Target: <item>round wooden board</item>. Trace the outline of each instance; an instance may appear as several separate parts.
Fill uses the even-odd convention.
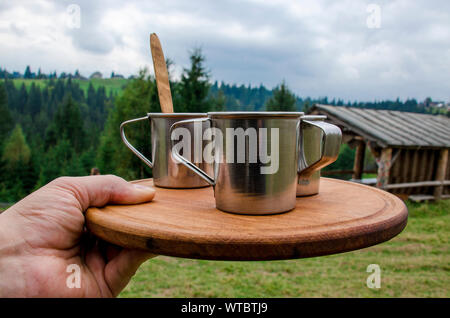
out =
[[[314,196],[297,198],[297,204],[295,209],[285,214],[254,216],[231,214],[216,209],[212,187],[197,189],[174,189],[156,188],[156,195],[153,202],[136,205],[112,205],[101,208],[89,208],[86,213],[86,223],[89,230],[104,240],[124,247],[144,249],[156,254],[189,258],[215,260],[273,260],[301,258],[332,254],[363,248],[386,241],[400,233],[406,225],[408,213],[405,205],[400,199],[389,193],[372,187],[335,179],[321,178],[320,193]],[[142,185],[153,186],[152,179],[135,181]]]

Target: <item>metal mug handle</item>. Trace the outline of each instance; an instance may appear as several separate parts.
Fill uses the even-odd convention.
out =
[[[120,133],[122,140],[129,149],[146,164],[151,168],[153,168],[153,163],[148,159],[133,146],[127,139],[125,135],[124,128],[124,126],[130,123],[136,122],[144,120],[148,120],[148,116],[144,117],[128,120],[124,122],[120,125]]]
[[[335,125],[326,122],[301,120],[301,128],[304,125],[309,125],[315,129],[321,130],[322,134],[322,139],[321,141],[322,145],[321,149],[322,149],[320,158],[315,162],[309,165],[306,162],[304,154],[304,145],[302,137],[300,147],[301,153],[299,165],[299,178],[309,178],[313,173],[337,160],[341,143],[342,135],[340,128]]]
[[[171,142],[172,156],[180,162],[185,166],[194,172],[211,185],[214,186],[216,181],[212,178],[204,171],[198,167],[190,161],[180,155],[179,151],[174,145],[174,141],[171,137]],[[201,119],[196,119],[184,120],[176,122],[171,126],[170,131],[170,136],[172,136],[173,131],[178,127],[184,124],[190,123],[211,121],[209,118],[199,118]]]

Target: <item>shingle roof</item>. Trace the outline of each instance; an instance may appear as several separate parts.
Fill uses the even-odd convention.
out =
[[[410,147],[429,147],[450,148],[450,118],[439,115],[433,115],[398,111],[365,109],[361,108],[336,106],[316,104],[312,109],[328,115],[331,120],[335,120],[341,123],[347,128],[368,139],[376,142],[383,147],[391,146]]]

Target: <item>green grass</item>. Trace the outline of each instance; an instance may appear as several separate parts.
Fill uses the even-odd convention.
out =
[[[49,80],[39,79],[13,79],[13,82],[17,89],[18,89],[24,84],[28,92],[33,82],[36,86],[37,84],[41,89],[45,86],[48,81]]]
[[[108,96],[111,90],[114,93],[120,94],[127,83],[129,81],[126,79],[122,79],[116,78],[114,79],[101,79],[79,80],[73,80],[78,83],[79,83],[81,89],[83,89],[86,93],[88,89],[89,85],[90,81],[91,82],[96,90],[97,90],[99,86],[104,86],[106,90]]]
[[[99,86],[104,86],[106,90],[108,96],[111,90],[114,93],[120,94],[128,81],[127,79],[120,79],[118,78],[112,79],[106,78],[108,79],[96,79],[82,80],[76,79],[72,81],[77,82],[86,94],[90,83],[92,83],[95,89],[98,89]],[[13,81],[17,89],[19,89],[23,83],[24,84],[28,92],[32,84],[39,85],[42,89],[46,85],[49,80],[45,79],[14,79]]]
[[[436,203],[408,204],[410,214],[407,226],[401,234],[389,241],[366,249],[340,254],[315,258],[283,261],[253,262],[231,262],[194,260],[159,256],[148,261],[140,267],[135,276],[120,296],[125,297],[450,297],[450,246],[449,242],[450,224],[450,199]],[[369,289],[366,285],[368,274],[365,270],[369,264],[379,264],[381,271],[381,289]]]

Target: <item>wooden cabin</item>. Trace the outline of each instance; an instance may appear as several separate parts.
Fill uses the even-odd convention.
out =
[[[356,147],[352,176],[355,181],[360,181],[364,170],[364,159],[366,146],[370,149],[377,163],[377,171],[376,186],[398,195],[403,198],[409,198],[416,201],[450,198],[450,162],[449,158],[450,138],[450,118],[440,115],[434,115],[386,110],[380,110],[315,104],[308,113],[327,115],[327,121],[337,125],[343,130],[343,142],[349,143],[351,147]]]

